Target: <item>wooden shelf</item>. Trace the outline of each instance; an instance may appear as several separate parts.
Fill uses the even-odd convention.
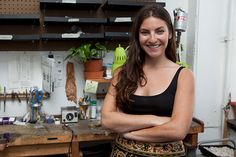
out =
[[[110,83],[111,81],[111,79],[99,78],[95,78],[97,79],[93,78],[91,79],[87,79],[90,80],[95,81],[99,83]]]
[[[67,2],[66,2],[62,0],[40,0],[40,8],[43,9],[51,9],[55,10],[62,9],[71,10],[75,10],[79,9],[84,10],[88,9],[97,10],[102,3],[102,1],[100,0],[67,0]]]
[[[40,21],[40,15],[38,14],[1,14],[0,17],[0,24],[3,25],[13,24],[22,25],[30,25],[28,24],[35,25],[39,25]]]

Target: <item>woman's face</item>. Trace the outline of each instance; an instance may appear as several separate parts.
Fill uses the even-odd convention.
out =
[[[151,16],[151,17],[146,18],[143,22],[140,27],[139,34],[139,41],[142,48],[146,53],[149,56],[154,58],[165,54],[165,50],[168,44],[168,41],[171,37],[167,26],[165,21],[161,20],[162,19],[156,18]]]

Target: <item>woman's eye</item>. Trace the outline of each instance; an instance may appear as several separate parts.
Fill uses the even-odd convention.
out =
[[[148,35],[150,33],[146,32],[142,31],[144,32],[139,32],[143,35]]]
[[[157,30],[156,33],[159,34],[163,34],[164,32],[164,30]]]

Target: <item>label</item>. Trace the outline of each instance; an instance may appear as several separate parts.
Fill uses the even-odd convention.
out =
[[[62,38],[79,38],[81,33],[64,33],[63,35],[62,33]]]
[[[117,17],[114,22],[132,22],[132,21],[131,17]]]
[[[12,40],[13,36],[11,35],[0,35],[0,40]]]
[[[79,22],[81,20],[78,18],[72,18],[68,19],[68,22]]]
[[[62,3],[76,3],[76,0],[62,0]]]

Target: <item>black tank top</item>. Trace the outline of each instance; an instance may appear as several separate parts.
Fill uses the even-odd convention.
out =
[[[131,99],[132,101],[129,107],[125,107],[123,110],[124,113],[133,114],[149,114],[161,116],[169,116],[169,118],[172,114],[173,107],[177,85],[178,77],[180,72],[183,67],[180,67],[175,74],[170,84],[166,90],[160,94],[152,96],[147,96],[131,95]]]

